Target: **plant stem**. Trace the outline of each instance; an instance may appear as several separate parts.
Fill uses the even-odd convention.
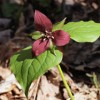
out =
[[[98,90],[99,86],[96,74],[95,73],[94,71],[93,74],[93,82],[96,88],[97,88]]]
[[[60,66],[59,64],[58,66],[57,66],[60,74],[62,78],[62,80],[68,93],[71,99],[72,100],[74,100],[74,96],[73,96],[69,86],[66,80],[65,79],[64,75]]]

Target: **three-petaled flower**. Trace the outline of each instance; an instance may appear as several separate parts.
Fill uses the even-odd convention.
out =
[[[52,33],[53,26],[51,22],[47,17],[48,16],[46,16],[42,13],[37,10],[35,10],[34,18],[34,22],[36,30],[40,31],[41,35],[42,34],[44,35],[38,39],[33,43],[32,48],[33,53],[37,56],[44,52],[45,51],[49,48],[51,44],[58,46],[63,46],[69,43],[70,37],[70,35],[66,32],[62,30],[57,30],[53,32]]]

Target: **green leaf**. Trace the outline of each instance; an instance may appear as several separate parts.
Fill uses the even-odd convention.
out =
[[[62,29],[63,30],[69,33],[71,37],[71,39],[72,39],[78,42],[93,42],[97,40],[99,38],[100,34],[100,23],[96,23],[92,21],[85,22],[81,21],[79,22],[69,22],[69,23],[64,25]]]
[[[63,20],[53,25],[53,31],[60,30],[61,30],[65,22],[66,18],[63,19]]]
[[[28,47],[17,53],[10,59],[10,68],[15,75],[15,77],[16,77],[18,81],[21,85],[27,97],[28,95],[28,90],[33,80],[37,79],[40,76],[47,72],[48,70],[57,65],[61,62],[62,58],[62,54],[59,50],[55,50],[55,54],[57,55],[52,54],[50,50],[45,51],[45,52],[40,55],[36,57],[32,57],[32,49],[30,45],[29,47]]]
[[[32,39],[35,39],[36,40],[44,36],[45,35],[39,32],[40,31],[36,31],[28,35],[32,37]]]

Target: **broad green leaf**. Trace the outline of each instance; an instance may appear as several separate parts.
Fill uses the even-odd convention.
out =
[[[32,39],[35,39],[36,40],[42,37],[43,36],[45,35],[39,32],[40,31],[36,31],[28,35],[32,37]]]
[[[62,29],[63,30],[69,33],[71,37],[71,39],[72,39],[78,42],[93,42],[97,40],[99,38],[100,34],[100,23],[96,23],[92,21],[85,22],[81,21],[79,22],[69,22],[69,23],[64,25]]]
[[[53,31],[60,30],[61,30],[65,22],[66,18],[65,17],[62,21],[57,23],[53,25]]]
[[[57,65],[61,62],[62,58],[62,53],[58,50],[55,49],[55,54],[57,55],[52,54],[50,50],[45,51],[45,52],[40,55],[36,57],[33,57],[32,54],[31,46],[28,47],[17,53],[13,56],[12,57],[10,60],[10,68],[15,75],[15,77],[16,77],[18,81],[21,85],[27,97],[28,95],[28,90],[33,80],[37,79],[37,78],[45,73],[51,68]]]

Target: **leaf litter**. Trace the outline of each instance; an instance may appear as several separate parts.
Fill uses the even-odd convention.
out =
[[[88,76],[88,78],[87,79],[86,73],[88,73],[95,72],[97,76],[99,84],[100,82],[100,55],[99,57],[100,51],[100,40],[97,40],[95,43],[91,44],[86,44],[88,43],[81,44],[73,43],[69,44],[68,49],[66,47],[67,52],[65,53],[63,63],[61,65],[64,71],[64,74],[68,82],[75,97],[75,100],[100,100],[100,85],[98,90],[95,86]],[[23,16],[23,13],[20,19],[21,19],[15,26],[13,25],[17,22],[12,22],[12,18],[2,18],[1,16],[1,12],[0,13],[0,64],[1,62],[0,71],[0,100],[26,100],[26,98],[20,86],[16,80],[14,76],[9,69],[8,64],[10,56],[15,52],[20,50],[25,47],[32,44],[32,40],[28,38],[27,37],[27,31],[32,30],[33,27],[30,20],[33,16],[29,16],[27,13],[27,16]],[[30,88],[29,93],[29,100],[70,100],[70,99],[66,90],[64,86],[58,71],[56,67],[55,67],[49,71],[44,75],[38,79],[34,81],[33,82]],[[94,14],[99,11],[99,4],[100,2],[98,0],[94,1],[93,0],[89,1],[83,0],[65,0],[66,2],[63,6],[64,12],[63,10],[64,15],[68,15],[71,16],[72,20],[75,21],[82,19],[84,20],[91,18],[95,20],[96,21],[100,22],[100,18],[98,14]],[[23,0],[11,0],[11,2],[12,2],[23,5],[24,4]],[[29,7],[28,9],[32,15],[32,7],[28,6]],[[83,13],[82,13],[76,9],[72,9],[79,7]],[[65,6],[68,5],[71,4],[69,8],[70,10]],[[60,16],[59,18],[55,15],[56,20],[59,20]],[[11,37],[13,37],[12,33],[16,33],[14,38]],[[27,27],[30,23],[30,27],[28,29]],[[64,2],[59,0],[59,3]],[[70,14],[71,10],[74,13]],[[70,19],[68,16],[68,21],[70,21]],[[52,12],[52,15],[54,18],[53,13],[55,12]],[[57,4],[57,0],[53,0],[56,2]],[[59,4],[59,7],[61,7],[61,4]],[[25,19],[26,21],[28,23],[25,23]],[[9,30],[13,32],[9,32],[9,31]],[[1,8],[0,7],[0,12],[1,10]],[[5,3],[6,0],[4,0]]]

